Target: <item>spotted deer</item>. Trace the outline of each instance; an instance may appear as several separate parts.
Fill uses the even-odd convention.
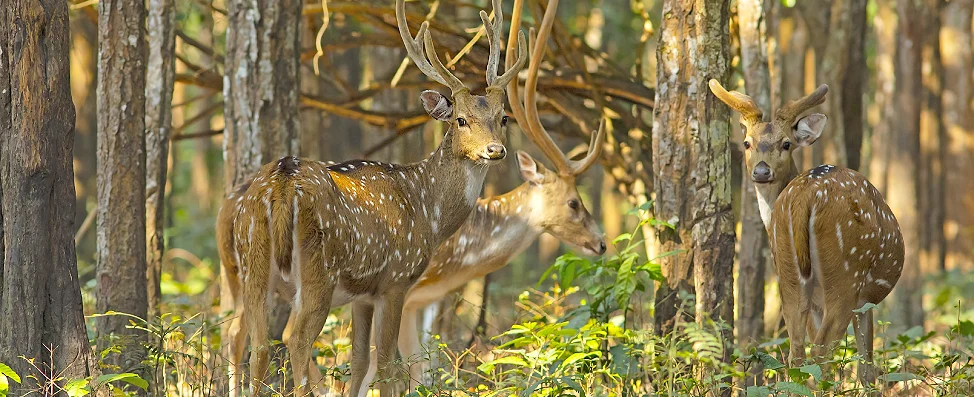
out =
[[[555,167],[551,171],[525,152],[517,151],[519,171],[525,182],[510,192],[497,196],[480,199],[475,210],[464,225],[436,251],[427,269],[407,295],[400,328],[399,351],[405,361],[410,362],[411,390],[423,376],[423,371],[428,364],[423,358],[422,343],[417,331],[417,318],[420,311],[470,281],[502,268],[513,258],[521,253],[542,233],[548,233],[589,255],[601,255],[607,250],[603,233],[581,200],[576,184],[577,177],[591,167],[600,155],[605,129],[604,119],[597,131],[592,134],[586,155],[579,161],[572,161],[559,149],[541,123],[537,106],[537,78],[559,1],[551,0],[545,12],[537,40],[533,44],[528,70],[524,105],[519,97],[517,80],[509,82],[507,94],[512,113],[529,140],[536,145]],[[514,5],[507,57],[508,68],[514,59],[514,33],[520,29],[521,0]],[[432,325],[427,321],[422,327],[426,332]],[[376,371],[372,366],[369,378]],[[365,396],[363,389],[358,396]]]
[[[261,168],[250,185],[219,216],[233,227],[219,236],[227,274],[237,276],[229,282],[236,315],[229,328],[232,389],[238,389],[246,337],[251,335],[251,389],[257,390],[265,378],[268,362],[267,300],[275,291],[291,298],[290,336],[286,340],[295,381],[294,395],[305,395],[308,384],[320,386],[321,374],[311,360],[311,345],[321,330],[331,307],[352,303],[354,340],[369,340],[374,313],[376,317],[378,370],[385,380],[399,377],[393,362],[404,300],[409,288],[420,278],[436,248],[462,225],[476,205],[487,168],[505,158],[506,149],[499,139],[507,122],[504,108],[506,84],[515,78],[525,62],[527,51],[523,34],[519,35],[518,60],[502,75],[497,74],[500,55],[500,36],[491,37],[485,96],[475,95],[437,58],[426,22],[414,39],[406,26],[403,0],[397,0],[397,17],[409,57],[427,77],[450,88],[452,99],[431,90],[420,95],[425,109],[435,119],[449,124],[439,147],[425,160],[404,166],[357,160],[335,165],[288,156]],[[358,390],[369,366],[369,345],[359,343],[352,347],[352,389]],[[396,386],[393,381],[380,384],[380,395],[391,396]],[[500,17],[500,0],[494,0],[495,14]]]
[[[862,175],[851,169],[824,164],[799,174],[792,152],[815,143],[825,127],[827,116],[816,113],[798,117],[804,112],[824,102],[829,86],[821,85],[811,94],[778,108],[771,122],[764,122],[762,112],[751,98],[738,92],[728,92],[715,80],[710,80],[710,88],[717,98],[741,114],[747,175],[755,182],[760,214],[770,237],[774,266],[778,278],[784,320],[791,338],[790,359],[797,362],[804,359],[806,334],[812,339],[812,359],[820,359],[828,352],[831,344],[841,338],[852,319],[857,345],[866,362],[859,366],[860,379],[869,383],[875,381],[872,367],[874,325],[872,311],[853,312],[867,303],[878,304],[890,293],[900,276],[904,259],[904,244],[897,221],[879,191]]]

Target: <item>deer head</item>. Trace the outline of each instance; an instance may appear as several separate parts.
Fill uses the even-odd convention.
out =
[[[524,64],[527,53],[523,32],[519,34],[517,61],[502,75],[497,75],[500,53],[501,28],[503,23],[501,0],[492,0],[496,24],[491,23],[485,10],[480,12],[490,43],[490,52],[487,67],[487,86],[485,95],[473,95],[467,87],[442,64],[435,51],[427,21],[422,24],[415,38],[411,36],[406,19],[404,0],[396,0],[396,14],[400,33],[409,57],[426,76],[450,88],[452,99],[432,90],[424,91],[421,95],[424,108],[434,119],[449,123],[450,148],[453,154],[481,164],[490,164],[504,159],[507,151],[501,141],[501,133],[508,120],[504,108],[504,91],[508,82],[514,79]]]
[[[570,160],[555,143],[542,124],[538,113],[537,100],[538,74],[554,21],[559,0],[550,0],[534,43],[525,86],[525,96],[523,105],[519,97],[517,81],[513,80],[509,83],[507,95],[514,115],[525,134],[554,165],[554,170],[547,169],[525,152],[518,151],[518,165],[523,179],[536,189],[532,194],[533,207],[539,217],[538,226],[561,240],[582,250],[588,255],[601,255],[606,249],[603,233],[581,200],[577,190],[576,178],[593,165],[601,154],[605,125],[605,121],[601,120],[599,130],[593,133],[586,155],[580,160]],[[511,31],[519,31],[521,0],[515,3]],[[513,61],[513,39],[509,36],[507,60],[508,65]],[[533,28],[530,37],[536,37]]]
[[[763,112],[749,96],[736,92],[728,92],[713,78],[709,83],[712,92],[723,102],[741,114],[741,125],[744,136],[743,145],[747,170],[753,181],[759,185],[774,185],[783,188],[795,175],[793,153],[803,147],[810,146],[819,138],[825,126],[827,118],[824,114],[816,113],[798,118],[802,113],[824,102],[829,87],[823,84],[807,96],[784,105],[775,113],[773,122],[763,121]]]

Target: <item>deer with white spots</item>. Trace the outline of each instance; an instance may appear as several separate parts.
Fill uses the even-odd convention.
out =
[[[491,35],[485,96],[475,95],[439,61],[426,22],[413,39],[406,25],[403,0],[396,1],[399,26],[409,57],[425,75],[451,89],[452,99],[430,90],[421,94],[424,107],[432,117],[449,125],[439,147],[426,160],[404,166],[365,161],[352,161],[335,165],[290,157],[263,166],[249,186],[221,209],[220,222],[232,224],[232,231],[221,231],[218,238],[237,316],[229,327],[232,394],[238,396],[243,353],[248,333],[251,337],[251,389],[259,393],[268,367],[267,299],[276,292],[292,299],[287,344],[295,382],[294,395],[302,396],[322,385],[320,372],[311,360],[311,348],[332,307],[353,303],[353,340],[368,342],[375,313],[378,365],[383,380],[396,380],[400,373],[393,364],[405,294],[420,277],[437,247],[461,226],[476,205],[488,166],[505,159],[506,150],[500,140],[507,121],[504,108],[506,87],[524,65],[527,51],[523,34],[519,35],[517,61],[502,75],[497,74],[500,57],[500,34]],[[355,343],[352,349],[352,390],[359,390],[369,364],[369,343]],[[387,381],[379,385],[382,397],[392,397],[398,382]],[[500,0],[492,1],[497,21],[502,20]]]
[[[537,99],[538,74],[559,1],[551,0],[545,12],[540,33],[532,48],[524,104],[519,99],[517,80],[510,81],[507,93],[512,112],[525,134],[555,166],[550,171],[525,152],[517,151],[517,159],[521,175],[525,182],[510,192],[497,196],[480,199],[466,223],[436,251],[429,266],[407,295],[399,334],[399,351],[405,361],[413,363],[410,367],[411,390],[423,376],[423,371],[428,362],[423,359],[422,344],[417,331],[417,318],[420,311],[468,282],[504,267],[514,257],[520,254],[542,233],[548,233],[589,255],[601,255],[606,251],[606,245],[602,231],[581,200],[576,184],[576,178],[592,166],[600,155],[605,129],[604,120],[592,135],[585,157],[577,161],[570,160],[557,146],[542,125],[538,114]],[[509,68],[514,60],[514,34],[520,30],[521,1],[517,0],[514,7],[507,49],[507,63]],[[432,326],[428,315],[423,327],[425,332]],[[369,372],[369,380],[375,371],[374,365]],[[366,390],[361,390],[358,395],[363,397]]]
[[[878,304],[890,293],[900,276],[904,259],[904,244],[898,224],[880,192],[859,173],[851,169],[829,165],[822,165],[800,174],[791,154],[800,148],[810,145],[820,138],[828,117],[817,113],[799,117],[804,112],[824,102],[829,87],[823,84],[806,97],[786,104],[776,111],[771,122],[764,122],[762,112],[751,98],[738,92],[728,92],[714,79],[709,85],[716,97],[741,114],[741,124],[745,135],[743,143],[747,174],[755,183],[760,213],[770,239],[775,270],[778,278],[784,320],[791,340],[790,361],[799,362],[805,358],[805,337],[809,336],[813,344],[811,351],[812,359],[822,359],[830,350],[832,344],[844,335],[851,319],[858,348],[865,360],[859,367],[859,377],[865,383],[872,383],[875,378],[872,367],[874,324],[872,310],[857,314],[853,311],[868,303]]]

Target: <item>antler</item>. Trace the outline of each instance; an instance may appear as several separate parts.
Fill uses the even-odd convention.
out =
[[[489,54],[486,79],[489,87],[498,87],[502,89],[511,81],[515,79],[521,69],[527,57],[527,48],[524,34],[514,27],[514,21],[512,24],[511,37],[509,38],[506,65],[508,70],[501,76],[497,76],[501,49],[501,42],[503,19],[501,0],[493,0],[492,4],[494,12],[494,23],[491,22],[487,13],[481,9],[480,15],[485,27],[489,42]],[[511,64],[514,32],[517,31],[518,48],[517,61]],[[515,16],[520,17],[520,6],[515,4]]]
[[[823,84],[810,94],[802,98],[790,102],[782,106],[775,115],[775,118],[779,120],[792,121],[804,112],[820,104],[824,103],[828,88],[827,84]]]
[[[405,7],[404,0],[396,0],[396,15],[400,34],[409,57],[424,74],[433,80],[450,88],[454,94],[467,89],[459,79],[443,66],[433,47],[431,35],[428,30],[429,22],[423,22],[415,38],[411,37],[405,15]],[[425,54],[424,51],[424,41],[425,43]]]
[[[605,129],[605,119],[601,120],[599,130],[593,133],[587,155],[582,159],[577,161],[571,160],[560,150],[544,128],[540,120],[537,107],[537,90],[538,74],[548,38],[552,29],[559,0],[551,0],[544,14],[540,29],[536,39],[533,28],[530,34],[534,43],[528,69],[525,97],[523,106],[518,94],[517,80],[512,80],[508,86],[508,97],[513,113],[526,135],[542,152],[553,163],[555,168],[559,173],[567,175],[576,175],[585,171],[598,159],[602,148],[601,144]],[[511,31],[519,30],[522,0],[515,0]],[[511,62],[512,43],[508,41],[507,64]]]
[[[753,121],[761,121],[763,118],[763,113],[751,97],[736,91],[730,92],[724,89],[720,83],[715,79],[709,80],[709,87],[716,97],[726,104],[740,113],[746,119]]]

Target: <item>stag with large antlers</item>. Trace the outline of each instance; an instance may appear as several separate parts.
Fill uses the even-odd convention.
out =
[[[576,178],[594,164],[600,155],[605,126],[604,120],[592,135],[585,158],[573,162],[558,148],[540,122],[536,100],[538,74],[559,1],[552,0],[545,11],[540,34],[534,43],[527,80],[525,105],[519,97],[517,80],[510,80],[507,93],[512,112],[526,135],[554,165],[553,171],[547,169],[525,152],[518,151],[518,164],[524,183],[510,192],[497,196],[480,199],[475,210],[465,224],[437,250],[428,268],[407,295],[400,329],[399,350],[405,361],[414,363],[410,366],[411,389],[423,376],[423,370],[428,362],[424,360],[416,322],[420,311],[470,281],[502,268],[514,257],[520,254],[542,233],[549,233],[589,255],[601,255],[606,249],[603,233],[582,202],[576,186]],[[507,66],[512,67],[515,57],[514,34],[520,30],[520,17],[523,0],[515,0],[507,49]],[[491,40],[500,36],[500,23],[491,23],[485,18],[485,27]],[[369,371],[369,380],[376,370],[374,366]],[[362,389],[358,396],[365,395]]]
[[[399,377],[393,363],[404,297],[423,272],[436,248],[462,225],[476,204],[488,166],[503,160],[507,151],[499,140],[507,121],[504,110],[505,88],[523,66],[527,52],[523,34],[519,36],[518,61],[502,75],[498,75],[499,37],[492,38],[485,96],[474,95],[437,57],[426,22],[413,39],[405,21],[403,0],[396,1],[398,23],[409,57],[425,75],[451,89],[452,99],[430,90],[421,94],[424,107],[433,118],[450,125],[439,147],[426,160],[406,166],[365,161],[352,161],[334,165],[289,156],[261,168],[250,185],[221,210],[220,219],[232,224],[232,231],[217,231],[222,261],[227,270],[236,316],[229,328],[232,395],[238,395],[246,337],[251,334],[251,389],[259,393],[268,365],[267,299],[275,291],[291,298],[292,308],[288,346],[295,382],[295,395],[305,395],[307,386],[320,387],[321,375],[311,359],[311,345],[321,330],[331,307],[353,303],[353,340],[369,341],[374,313],[377,320],[377,352],[380,375],[389,381]],[[357,343],[352,348],[352,390],[359,390],[369,364],[369,344]],[[396,382],[382,382],[380,395],[393,396]],[[500,0],[493,0],[496,16],[501,17]]]
[[[904,246],[898,223],[881,194],[866,178],[854,170],[824,164],[800,175],[792,155],[799,148],[811,145],[819,138],[826,124],[827,116],[817,113],[799,117],[804,112],[824,102],[828,87],[824,84],[807,96],[782,106],[775,114],[771,122],[764,122],[762,112],[751,98],[738,92],[728,92],[715,80],[710,80],[710,88],[719,99],[741,114],[747,174],[755,182],[760,213],[770,239],[775,268],[778,278],[784,319],[791,339],[790,360],[799,362],[805,358],[805,335],[812,337],[812,359],[821,359],[830,349],[830,345],[841,337],[852,319],[858,348],[866,361],[859,369],[860,379],[867,383],[873,382],[875,376],[871,367],[873,352],[873,316],[871,310],[855,310],[868,303],[878,304],[890,293],[900,276],[904,259]]]

